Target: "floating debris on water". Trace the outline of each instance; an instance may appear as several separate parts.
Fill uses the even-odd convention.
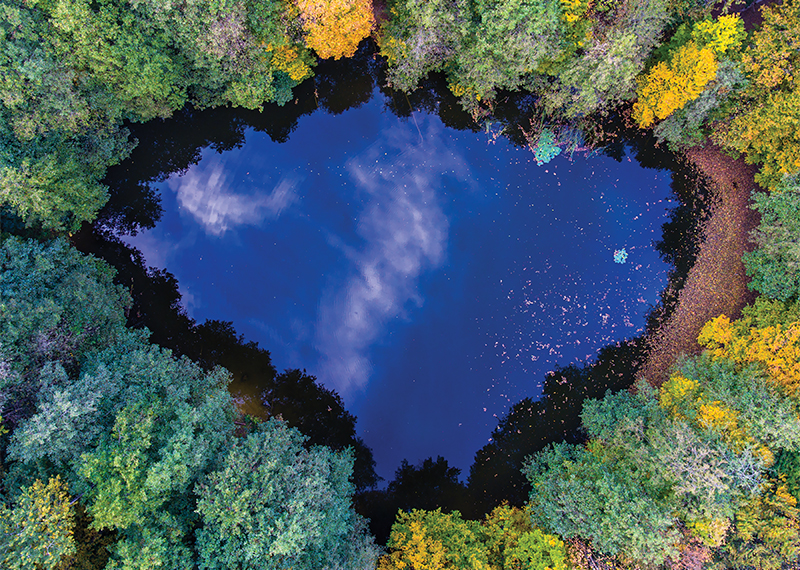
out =
[[[616,250],[614,252],[614,259],[615,263],[621,263],[619,264],[625,263],[628,256],[628,255],[625,249],[623,248],[624,249]]]

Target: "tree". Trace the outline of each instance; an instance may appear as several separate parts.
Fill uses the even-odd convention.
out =
[[[373,567],[377,556],[376,548],[365,533],[363,523],[350,507],[352,456],[323,447],[302,449],[303,436],[282,422],[272,419],[260,425],[258,431],[237,442],[225,456],[222,466],[197,483],[193,491],[198,495],[196,511],[202,518],[202,527],[197,530],[197,547],[201,568],[253,568],[311,570],[328,567],[362,569]]]
[[[407,460],[403,460],[395,472],[395,477],[388,485],[388,492],[403,510],[416,509],[424,509],[431,510],[436,509],[455,510],[456,505],[462,500],[466,490],[458,478],[460,469],[449,466],[447,461],[439,455],[435,461],[431,458],[426,459],[415,466],[409,464]]]
[[[372,490],[361,492],[356,496],[359,513],[369,519],[371,531],[380,542],[387,542],[398,510],[407,511],[414,509],[434,510],[439,509],[445,512],[459,511],[471,517],[474,506],[464,486],[459,480],[460,469],[450,467],[445,459],[439,456],[436,460],[429,458],[413,466],[405,459],[396,470],[394,479],[388,483],[387,490]]]
[[[399,570],[405,568],[413,568],[417,570],[442,570],[446,569],[473,570],[490,570],[481,537],[481,523],[462,519],[458,511],[446,514],[439,509],[428,511],[414,509],[409,512],[398,512],[387,546],[391,552],[381,558],[378,566],[379,570]]]
[[[747,274],[752,278],[748,287],[770,298],[785,301],[794,298],[800,298],[800,186],[795,182],[785,179],[775,191],[768,193],[756,193],[753,197],[753,208],[761,214],[759,225],[751,234],[751,238],[756,244],[756,250],[743,254],[743,260]]]
[[[709,82],[715,78],[718,65],[711,48],[699,48],[695,42],[689,42],[676,52],[669,65],[662,62],[655,65],[640,82],[636,102],[633,109],[633,117],[641,128],[650,127],[657,119],[663,119],[699,96]]]
[[[415,0],[398,0],[390,5],[391,18],[382,23],[378,36],[381,54],[388,58],[390,66],[387,77],[390,86],[407,92],[413,90],[428,73],[443,70],[455,55],[468,32],[470,25],[470,14],[468,4],[465,0],[437,0],[433,1]]]
[[[543,88],[543,103],[549,114],[555,118],[565,116],[570,119],[582,117],[598,111],[605,112],[614,105],[632,98],[636,90],[635,78],[642,70],[650,52],[659,42],[665,28],[671,20],[673,5],[663,0],[651,0],[642,2],[592,3],[592,12],[574,22],[577,28],[584,27],[584,37],[577,37],[573,28],[570,56],[549,72],[557,77]]]
[[[797,322],[788,324],[778,323],[773,326],[753,327],[745,330],[732,324],[728,316],[722,315],[704,324],[697,341],[708,348],[712,357],[729,359],[741,365],[748,363],[757,363],[764,367],[773,386],[795,400],[800,399],[800,336],[800,326]]]
[[[557,444],[531,456],[524,470],[532,486],[531,509],[534,523],[563,537],[589,539],[598,550],[644,563],[661,563],[668,557],[677,560],[679,541],[694,540],[706,547],[720,547],[736,513],[760,491],[765,469],[773,464],[774,455],[781,449],[794,450],[800,446],[800,423],[793,403],[771,387],[756,366],[739,368],[732,362],[705,357],[686,360],[659,392],[640,379],[634,392],[607,393],[603,399],[585,401],[580,419],[590,441],[584,446]]]
[[[559,537],[546,533],[530,525],[531,514],[529,508],[521,509],[504,504],[493,509],[482,522],[481,530],[490,567],[499,570],[564,570],[568,568],[568,557],[565,544]]]
[[[106,168],[124,158],[131,151],[126,132],[117,126],[105,105],[93,100],[83,87],[82,77],[54,52],[48,40],[52,32],[39,5],[35,7],[21,2],[3,2],[0,13],[0,98],[0,205],[10,206],[27,224],[40,224],[47,229],[73,230],[94,217],[106,199],[106,189],[100,182]]]
[[[192,511],[194,501],[189,494],[196,482],[219,464],[221,452],[232,440],[234,410],[230,395],[218,382],[208,385],[205,392],[190,389],[191,381],[178,373],[170,377],[179,379],[175,387],[136,385],[135,378],[130,378],[138,393],[127,392],[123,400],[125,407],[116,414],[113,431],[105,434],[91,451],[82,455],[79,472],[86,482],[76,481],[75,489],[82,492],[88,513],[93,517],[93,529],[117,529],[121,538],[109,550],[113,551],[112,568],[184,568],[191,565],[194,551],[185,544],[198,518]],[[158,366],[171,365],[168,358],[144,371],[153,381],[161,374],[170,372]]]
[[[361,40],[369,36],[375,24],[371,1],[367,0],[295,0],[306,34],[305,42],[308,47],[315,50],[320,57],[337,59],[353,56]]]
[[[84,0],[66,0],[52,5],[50,15],[54,33],[52,39],[55,53],[74,68],[86,70],[90,89],[109,92],[114,99],[103,101],[107,105],[118,105],[117,115],[138,120],[147,120],[157,117],[167,117],[175,109],[184,105],[187,99],[187,74],[184,69],[186,60],[172,50],[169,36],[163,31],[142,20],[136,12],[114,2],[108,2],[96,7]]]
[[[72,535],[73,527],[73,515],[65,483],[58,476],[50,479],[46,485],[38,480],[24,490],[13,509],[0,503],[0,560],[8,570],[32,570],[39,568],[53,569],[63,556],[72,555],[76,550]]]
[[[451,88],[457,96],[470,95],[471,103],[480,100],[493,98],[497,89],[517,89],[522,86],[527,75],[537,72],[547,64],[561,57],[568,44],[564,31],[566,24],[561,0],[548,0],[544,2],[535,2],[528,0],[514,0],[510,2],[499,2],[495,0],[481,0],[475,4],[473,14],[460,14],[453,24],[460,25],[460,44],[455,50],[451,72]],[[475,23],[470,26],[465,25],[472,19]]]
[[[796,416],[795,405],[774,386],[758,366],[746,365],[741,367],[726,359],[713,359],[706,356],[688,360],[660,389],[660,403],[671,415],[695,424],[699,428],[715,434],[736,453],[749,449],[769,467],[773,462],[773,454],[779,449],[794,450],[800,448],[800,423]]]
[[[543,449],[550,443],[578,443],[586,441],[580,422],[580,414],[585,400],[600,397],[608,390],[619,390],[632,384],[642,358],[642,349],[636,339],[627,342],[603,348],[595,360],[582,366],[573,365],[557,369],[545,377],[542,398],[536,401],[526,398],[514,404],[506,415],[501,418],[491,434],[491,441],[477,452],[469,473],[468,489],[479,513],[487,513],[505,501],[513,506],[522,507],[528,500],[531,491],[529,483],[522,471],[528,456]]]
[[[736,515],[735,524],[728,542],[722,549],[723,561],[733,568],[752,567],[765,570],[779,570],[788,564],[800,562],[800,510],[797,506],[797,499],[788,492],[785,480],[773,479],[767,484],[762,492],[746,503]]]
[[[680,537],[671,506],[652,492],[652,487],[632,470],[632,462],[622,465],[616,464],[611,453],[605,456],[602,446],[596,444],[588,448],[567,444],[554,444],[547,449],[532,456],[525,468],[525,473],[532,485],[531,502],[534,523],[549,532],[568,538],[579,536],[590,540],[598,550],[611,554],[622,554],[641,562],[658,564],[677,553],[676,545]]]
[[[668,61],[660,61],[653,66],[646,75],[639,80],[638,98],[634,106],[634,118],[642,129],[649,126],[657,119],[664,119],[699,97],[709,83],[716,78],[720,57],[739,47],[745,36],[743,23],[739,15],[722,15],[715,20],[705,19],[693,25],[690,37],[687,28],[681,27],[667,48],[671,51]]]
[[[10,206],[29,226],[38,225],[47,230],[76,231],[82,223],[93,219],[107,199],[106,187],[101,184],[106,168],[120,161],[127,156],[132,145],[127,140],[127,132],[114,126],[105,129],[91,130],[78,136],[55,132],[26,141],[18,141],[4,129],[4,118],[0,115],[0,204]]]
[[[715,141],[744,154],[749,164],[761,163],[762,167],[756,178],[763,187],[774,188],[779,184],[783,175],[800,172],[800,136],[797,129],[800,124],[800,97],[798,89],[800,59],[796,47],[800,38],[800,2],[793,0],[778,5],[762,7],[763,25],[753,33],[752,40],[742,53],[742,66],[750,81],[738,100],[731,103],[729,118],[720,120],[714,129],[712,137]]]
[[[658,139],[667,141],[670,149],[677,150],[702,144],[708,134],[707,124],[713,121],[722,111],[736,92],[742,89],[746,82],[745,78],[738,64],[727,58],[720,61],[715,79],[705,88],[698,98],[688,102],[683,108],[676,111],[654,126],[653,133]]]
[[[124,331],[125,311],[130,299],[125,291],[112,283],[113,271],[101,261],[81,255],[61,239],[44,244],[7,237],[0,246],[0,263],[4,294],[0,306],[0,335],[3,339],[0,355],[5,370],[0,379],[0,406],[12,427],[32,414],[36,396],[39,390],[40,370],[47,362],[60,363],[63,370],[73,371],[78,364],[81,355],[90,350],[97,350],[113,342]],[[59,374],[57,364],[51,364],[52,374]]]
[[[80,500],[91,519],[90,530],[109,531],[116,537],[106,569],[193,568],[199,556],[208,567],[227,567],[217,554],[228,539],[213,517],[227,511],[221,472],[245,478],[237,461],[249,461],[262,445],[264,469],[247,475],[263,495],[248,516],[257,517],[270,492],[276,513],[290,503],[293,515],[263,532],[272,533],[279,527],[287,531],[279,550],[289,542],[293,547],[274,560],[277,569],[288,558],[316,569],[326,562],[337,568],[371,568],[378,556],[361,520],[350,509],[352,454],[318,446],[302,449],[303,437],[276,420],[265,426],[250,422],[256,438],[237,444],[233,420],[239,416],[227,387],[231,375],[219,366],[207,372],[187,358],[176,359],[169,351],[148,343],[146,331],[132,331],[124,328],[127,294],[112,283],[113,272],[102,262],[79,254],[61,239],[45,245],[7,237],[0,248],[4,294],[0,310],[0,325],[7,340],[0,349],[2,388],[9,402],[13,428],[8,441],[3,488],[19,514],[35,481],[62,477],[64,490]],[[243,344],[225,324],[208,327],[213,334]],[[274,481],[268,478],[277,452],[288,461]],[[297,528],[312,518],[321,524],[298,542]],[[76,553],[65,540],[42,542],[53,551]],[[17,529],[6,534],[14,548],[22,548],[15,536],[35,540]],[[206,363],[209,367],[221,356],[209,352]],[[53,345],[44,334],[52,330],[58,342]],[[24,394],[24,407],[14,396]],[[194,541],[196,529],[203,538]],[[81,552],[80,561],[92,553]]]

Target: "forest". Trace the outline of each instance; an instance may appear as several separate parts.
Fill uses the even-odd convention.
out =
[[[470,570],[663,569],[790,569],[800,564],[800,0],[91,0],[0,0],[0,566],[15,570],[275,569]],[[509,139],[529,147],[538,164],[585,148],[613,154],[621,136],[689,158],[700,148],[717,158],[720,172],[735,162],[754,174],[745,189],[755,222],[739,264],[750,292],[732,301],[742,309],[705,318],[663,366],[642,367],[657,345],[644,337],[606,347],[592,362],[560,368],[545,379],[543,398],[515,403],[476,455],[465,485],[443,456],[400,466],[385,490],[379,488],[374,461],[341,397],[303,370],[275,371],[268,352],[222,321],[194,322],[181,307],[177,282],[170,273],[146,268],[142,255],[108,233],[85,234],[94,221],[133,233],[155,222],[130,217],[114,183],[114,167],[134,152],[148,122],[203,108],[288,106],[326,64],[370,52],[389,88],[433,107],[430,82],[439,79],[478,129],[499,125]],[[651,332],[685,301],[679,293],[700,254],[700,243],[661,251],[677,272],[652,320]],[[266,420],[244,413],[228,390],[233,373],[266,378]],[[721,193],[724,173],[683,188],[684,216],[701,231],[716,206],[702,206],[700,193]],[[728,286],[712,275],[703,282],[709,289]]]

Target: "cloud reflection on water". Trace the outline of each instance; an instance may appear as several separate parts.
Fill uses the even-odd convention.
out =
[[[423,272],[439,267],[445,262],[449,224],[440,204],[444,176],[453,177],[457,183],[475,188],[477,184],[464,157],[445,143],[440,127],[431,122],[427,125],[426,136],[419,143],[419,134],[405,125],[386,129],[378,142],[347,162],[347,170],[358,188],[366,197],[364,210],[360,213],[357,233],[366,242],[360,251],[343,246],[334,235],[329,240],[330,245],[345,250],[351,266],[345,278],[331,283],[322,294],[316,330],[316,347],[323,359],[317,369],[323,372],[322,379],[343,394],[365,386],[371,375],[369,351],[385,332],[387,324],[391,319],[404,316],[406,307],[410,302],[419,307],[425,302],[418,290],[418,281]]]
[[[186,210],[201,224],[207,234],[220,236],[237,226],[246,225],[257,225],[267,219],[274,219],[298,200],[297,189],[301,179],[297,177],[285,176],[267,193],[257,190],[248,194],[235,193],[230,189],[233,183],[229,182],[230,174],[226,172],[225,163],[220,157],[216,156],[204,164],[194,166],[181,176],[171,176],[167,183],[168,187],[176,193],[181,208]]]

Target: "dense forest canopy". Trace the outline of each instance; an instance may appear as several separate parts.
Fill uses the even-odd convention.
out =
[[[191,2],[136,0],[0,0],[0,452],[0,561],[13,569],[344,568],[353,569],[689,568],[796,568],[800,561],[800,101],[800,0],[753,3],[738,0],[388,0],[199,0]],[[521,401],[499,422],[491,444],[478,451],[466,486],[442,457],[400,467],[386,491],[378,491],[371,452],[355,434],[355,421],[337,396],[297,369],[277,374],[266,351],[238,336],[229,323],[195,323],[179,310],[175,278],[146,268],[140,256],[109,236],[105,250],[127,279],[102,260],[78,252],[66,239],[83,224],[95,221],[107,200],[106,171],[129,155],[136,144],[127,127],[193,108],[286,104],[323,58],[351,58],[370,35],[377,43],[388,86],[410,94],[438,73],[479,128],[498,124],[512,140],[525,142],[540,165],[563,153],[616,144],[610,119],[649,132],[677,152],[705,144],[758,166],[752,201],[761,218],[743,262],[757,299],[739,315],[717,315],[698,332],[703,353],[684,355],[664,377],[635,377],[644,346],[634,341],[605,349],[591,365],[559,369],[547,380],[543,399]],[[241,412],[227,389],[232,377],[223,366],[265,376],[271,383],[263,398],[271,418],[264,422]],[[143,294],[131,298],[127,280],[153,284],[173,299],[161,310]],[[105,212],[130,232],[148,224]],[[664,256],[689,270],[692,257],[665,250]],[[388,542],[382,549],[357,511],[371,514],[372,532]],[[516,122],[509,121],[503,103],[517,101]]]

